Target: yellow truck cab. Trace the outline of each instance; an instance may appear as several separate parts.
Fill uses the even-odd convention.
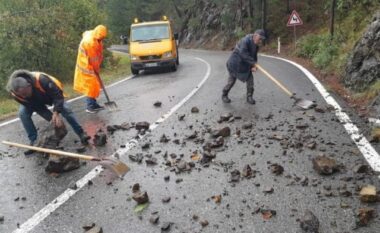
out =
[[[131,70],[132,74],[138,74],[140,70],[144,70],[165,67],[169,67],[172,71],[176,71],[179,64],[178,49],[177,43],[178,35],[173,33],[173,29],[169,20],[164,16],[161,21],[139,22],[136,18],[130,27],[129,50],[131,65]]]

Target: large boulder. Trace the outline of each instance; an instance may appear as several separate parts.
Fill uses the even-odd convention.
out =
[[[365,89],[372,83],[377,80],[380,76],[380,10],[374,16],[372,21],[370,25],[367,30],[362,37],[357,43],[352,53],[349,58],[346,66],[345,73],[344,81],[345,85],[352,89],[357,91],[361,91]]]

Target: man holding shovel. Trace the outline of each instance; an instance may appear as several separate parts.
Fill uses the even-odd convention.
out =
[[[255,101],[252,97],[254,89],[254,82],[252,72],[255,72],[257,69],[255,64],[257,63],[257,55],[259,48],[260,43],[266,39],[264,30],[258,29],[253,34],[249,34],[242,38],[235,47],[232,53],[227,62],[227,69],[229,73],[228,84],[224,87],[222,95],[222,101],[225,103],[230,103],[231,101],[228,96],[229,92],[234,85],[237,79],[243,82],[246,82],[247,90],[247,102],[250,104],[255,104]]]
[[[100,78],[99,76],[100,68],[103,58],[103,47],[102,40],[106,37],[107,33],[107,28],[103,25],[98,25],[95,29],[83,32],[83,37],[80,43],[78,51],[74,80],[74,90],[78,91],[86,96],[86,112],[91,113],[95,113],[99,111],[104,109],[104,107],[98,104],[96,98],[99,96],[101,87]]]
[[[35,145],[37,142],[37,130],[33,122],[32,117],[33,112],[35,112],[45,119],[53,124],[56,129],[62,129],[64,125],[60,115],[64,117],[71,126],[80,139],[83,144],[87,144],[87,142],[90,138],[84,131],[77,121],[74,114],[71,109],[69,109],[64,100],[63,87],[60,81],[51,76],[41,72],[32,72],[25,70],[15,70],[8,79],[7,89],[15,100],[20,103],[19,116],[30,141],[30,145]],[[29,150],[23,153],[27,155],[34,153],[34,150]],[[53,113],[48,109],[46,105],[53,106]]]

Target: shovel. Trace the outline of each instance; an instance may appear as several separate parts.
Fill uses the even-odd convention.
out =
[[[262,72],[272,81],[286,93],[289,97],[295,101],[294,104],[301,108],[306,110],[309,109],[310,109],[316,106],[316,103],[312,101],[300,98],[295,97],[295,93],[290,92],[281,82],[276,79],[259,65],[257,64],[256,63],[256,67]]]
[[[110,111],[114,111],[119,109],[118,108],[117,104],[113,101],[111,101],[109,97],[103,82],[98,73],[96,71],[95,74],[99,82],[100,83],[107,100],[108,101],[104,103],[106,108]]]
[[[127,165],[119,160],[115,158],[111,158],[109,157],[105,158],[101,158],[85,155],[56,150],[26,145],[12,142],[4,141],[1,143],[11,146],[42,152],[51,154],[56,155],[60,155],[68,157],[80,159],[85,160],[98,162],[99,164],[112,171],[121,178],[122,177],[129,171],[129,169]]]

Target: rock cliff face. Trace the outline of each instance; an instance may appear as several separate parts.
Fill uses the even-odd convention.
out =
[[[380,11],[374,15],[372,22],[363,36],[358,42],[349,58],[348,62],[345,69],[346,73],[344,77],[344,81],[345,85],[352,89],[356,91],[361,91],[368,87],[372,83],[380,78]]]
[[[242,29],[243,27],[245,31],[249,31],[252,27],[252,20],[247,20],[253,13],[252,1],[236,1],[236,3],[230,4],[215,3],[215,1],[205,0],[196,0],[195,7],[185,11],[182,24],[183,25],[180,31],[181,39],[181,44],[186,47],[196,47],[220,49],[226,49],[230,45],[235,43],[237,39],[245,35]]]

